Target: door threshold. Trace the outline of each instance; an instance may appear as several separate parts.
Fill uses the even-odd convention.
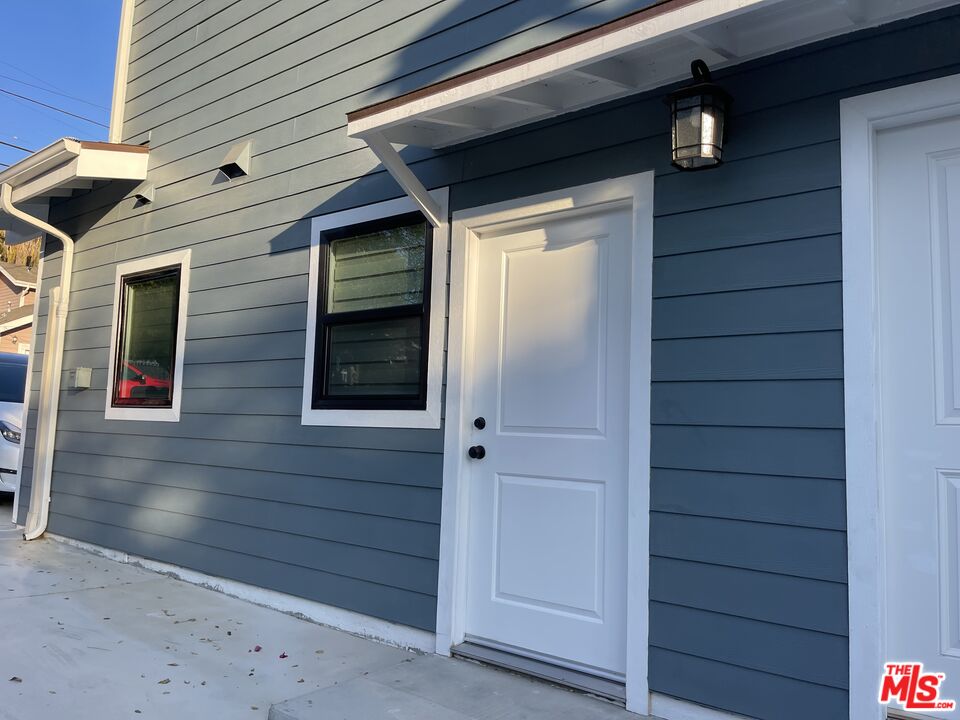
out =
[[[625,684],[575,670],[557,666],[549,663],[467,641],[451,648],[451,653],[455,656],[506,669],[517,673],[534,677],[610,700],[621,705],[625,704]]]

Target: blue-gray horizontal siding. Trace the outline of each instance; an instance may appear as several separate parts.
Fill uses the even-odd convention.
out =
[[[546,10],[540,0],[483,0],[479,2],[355,0],[144,0],[136,5],[124,131],[127,141],[151,140],[150,180],[159,190],[154,206],[134,210],[122,183],[100,188],[53,209],[56,222],[79,239],[64,362],[65,372],[79,364],[93,368],[92,389],[61,393],[51,520],[51,530],[209,573],[254,583],[431,631],[435,622],[443,431],[303,427],[300,422],[306,317],[308,218],[377,165],[361,143],[345,138],[345,111],[513,54],[650,4],[651,0],[574,0]],[[173,423],[106,422],[103,417],[116,263],[185,246],[193,249],[181,422]],[[245,181],[218,184],[212,172],[233,141],[253,136],[255,172]],[[343,207],[397,196],[392,180],[383,175],[336,201]],[[37,392],[26,434],[23,509],[31,486]],[[60,254],[50,251],[45,266],[45,287],[57,284]],[[43,340],[47,306],[41,305],[36,346]]]
[[[135,209],[121,186],[96,190],[56,208],[56,221],[81,237],[64,367],[93,366],[94,390],[62,393],[51,527],[64,534],[421,627],[433,628],[442,434],[436,431],[299,427],[298,397],[303,358],[308,217],[393,197],[399,191],[366,148],[343,133],[344,112],[623,14],[645,2],[575,0],[545,13],[541,2],[379,2],[284,0],[272,4],[218,0],[146,0],[138,6],[126,139],[151,139],[151,179],[159,187],[154,205]],[[652,169],[655,176],[650,682],[653,690],[764,720],[847,718],[847,634],[841,328],[839,100],[844,97],[960,71],[960,12],[950,10],[773,57],[717,74],[734,98],[726,165],[708,173],[678,174],[668,165],[667,115],[659,92],[610,104],[444,152],[404,151],[428,186],[450,185],[454,210]],[[107,423],[102,419],[113,277],[116,262],[185,246],[194,250],[181,423]],[[254,173],[240,182],[214,183],[214,170],[233,141],[254,139]],[[44,266],[47,287],[60,271],[55,252]],[[47,307],[41,303],[38,343]]]
[[[848,717],[848,673],[842,327],[839,102],[843,97],[960,71],[959,18],[954,10],[803,49],[727,72],[722,81],[735,97],[725,166],[707,173],[677,174],[667,165],[667,117],[658,97],[618,103],[535,129],[517,131],[495,143],[478,143],[464,152],[464,182],[453,187],[453,207],[457,209],[650,169],[655,171],[652,431],[650,684],[653,690],[752,717],[781,720]],[[434,170],[430,160],[417,163],[426,175]]]

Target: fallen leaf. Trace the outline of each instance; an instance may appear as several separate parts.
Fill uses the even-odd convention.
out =
[[[301,678],[297,680],[297,683],[303,683],[305,682],[304,678]]]
[[[172,681],[168,678],[165,678],[158,682],[157,684],[166,685],[164,684],[168,684]]]
[[[283,652],[279,655],[279,659],[285,659],[289,656],[284,652]]]
[[[179,664],[175,662],[172,662],[167,664],[167,665],[173,667],[177,667],[178,665]]]
[[[22,683],[22,679],[20,677],[14,676],[9,679],[10,682],[21,683]]]
[[[256,645],[253,649],[254,652],[260,652],[262,649],[263,648],[259,645]]]

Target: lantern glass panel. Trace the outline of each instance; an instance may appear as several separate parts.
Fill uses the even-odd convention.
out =
[[[675,98],[673,102],[673,126],[672,130],[673,150],[673,162],[681,168],[692,169],[714,166],[722,160],[722,144],[724,120],[725,98],[710,92],[706,92]]]

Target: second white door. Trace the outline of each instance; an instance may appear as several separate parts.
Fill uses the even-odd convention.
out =
[[[926,671],[946,674],[940,698],[960,701],[960,117],[880,132],[877,153],[877,220],[879,268],[883,488],[886,574],[887,662],[923,662]],[[927,711],[919,710],[915,715],[927,718]],[[929,716],[944,717],[931,709]]]
[[[475,458],[467,461],[470,498],[465,627],[468,639],[566,667],[622,681],[626,663],[627,460],[631,213],[626,210],[610,210],[585,216],[555,217],[529,226],[483,235],[478,242],[472,359],[471,390],[466,393],[471,416],[484,419],[471,432]]]

